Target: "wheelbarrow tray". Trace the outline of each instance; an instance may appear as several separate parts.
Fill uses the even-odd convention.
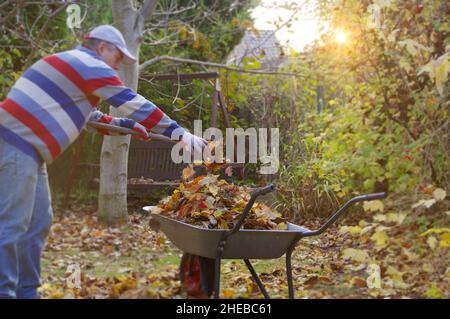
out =
[[[272,259],[281,257],[296,240],[309,230],[300,226],[291,223],[287,223],[287,230],[253,230],[241,229],[228,239],[221,258],[230,259]],[[175,246],[186,253],[214,259],[217,254],[217,248],[221,239],[230,230],[214,229],[207,229],[192,225],[158,214],[151,214],[152,218],[157,221],[162,231]],[[147,211],[151,211],[150,207]]]

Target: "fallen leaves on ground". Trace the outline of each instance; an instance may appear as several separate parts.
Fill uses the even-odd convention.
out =
[[[98,222],[94,214],[94,208],[89,205],[77,207],[76,212],[69,211],[62,217],[56,216],[43,255],[43,285],[40,289],[41,295],[46,298],[173,298],[177,296],[182,297],[178,275],[178,267],[175,262],[179,257],[179,252],[174,250],[161,234],[153,232],[148,225],[149,217],[139,214],[130,215],[126,224],[116,227],[107,227]],[[79,269],[78,277],[73,270]]]
[[[338,220],[337,224],[321,236],[301,239],[292,256],[293,275],[296,298],[450,298],[449,236],[450,228],[448,220],[449,202],[439,193],[436,199],[431,192],[413,200],[410,196],[390,198],[383,201],[384,211],[370,210],[361,218],[354,216],[346,220]],[[65,217],[56,217],[43,256],[43,285],[40,290],[44,298],[181,298],[186,297],[179,284],[179,264],[181,254],[162,233],[155,232],[148,226],[149,216],[138,214],[131,214],[126,224],[116,227],[107,227],[99,224],[94,216],[96,208],[91,205],[76,205],[76,211],[67,211]],[[263,298],[242,260],[224,260],[222,264],[222,285],[221,296],[225,298]],[[287,283],[284,258],[272,260],[251,260],[272,298],[287,298]],[[72,264],[80,267],[80,288],[70,287],[73,271]],[[313,229],[317,229],[324,220],[308,220],[304,226]],[[414,206],[417,201],[437,199],[430,208],[423,205]]]

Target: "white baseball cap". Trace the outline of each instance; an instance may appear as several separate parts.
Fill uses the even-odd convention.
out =
[[[125,41],[120,31],[114,27],[110,25],[101,25],[91,30],[87,35],[86,33],[85,39],[93,38],[95,39],[102,40],[108,42],[112,44],[119,50],[124,54],[124,59],[123,63],[128,64],[132,64],[137,61],[136,57],[131,54],[126,47]]]

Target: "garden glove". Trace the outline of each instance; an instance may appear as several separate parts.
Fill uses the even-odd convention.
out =
[[[108,124],[130,129],[138,133],[137,137],[145,140],[149,138],[146,128],[142,125],[131,119],[127,118],[117,118],[103,113],[97,110],[95,110],[91,115],[89,121]],[[105,129],[96,129],[96,132],[100,133],[104,135],[121,135],[114,132],[109,131]]]
[[[190,133],[186,131],[183,135],[181,140],[187,150],[191,152],[192,152],[193,149],[195,152],[202,152],[203,148],[208,145],[208,142],[204,139]]]

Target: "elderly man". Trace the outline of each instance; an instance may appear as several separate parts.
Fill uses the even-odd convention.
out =
[[[83,45],[74,50],[59,53],[45,57],[30,67],[15,84],[5,100],[0,105],[0,298],[34,298],[38,296],[37,289],[40,285],[40,262],[42,250],[51,225],[52,212],[46,164],[55,160],[78,136],[89,120],[97,121],[125,127],[138,131],[143,138],[148,138],[147,130],[170,137],[175,129],[182,132],[181,140],[189,148],[199,150],[205,145],[206,141],[187,132],[152,103],[123,84],[116,71],[120,69],[121,65],[135,63],[137,59],[127,50],[123,35],[112,26],[104,25],[92,30],[85,38]],[[121,110],[128,118],[113,118],[94,109],[101,101],[105,101]]]

